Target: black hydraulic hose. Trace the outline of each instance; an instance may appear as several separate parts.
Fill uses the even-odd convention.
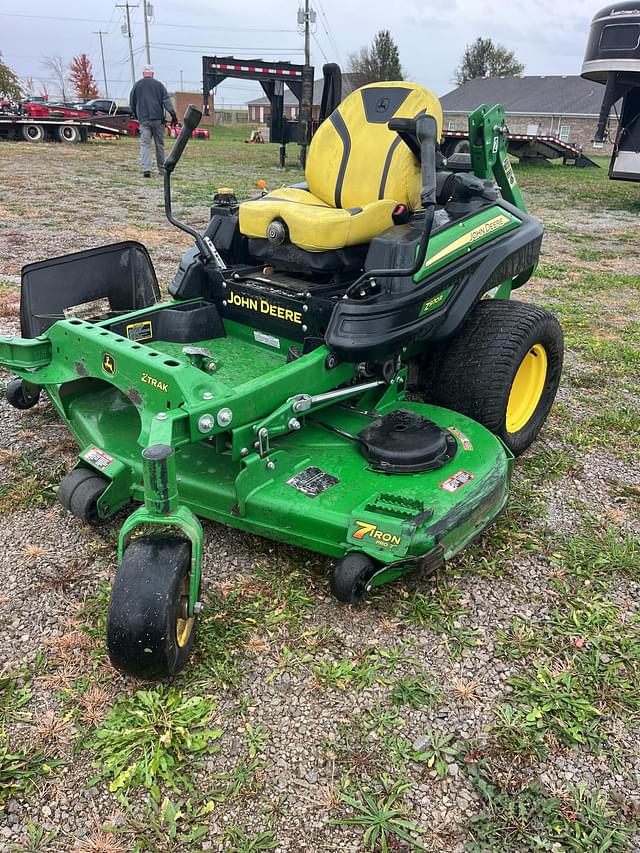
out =
[[[424,210],[424,222],[415,260],[413,266],[405,268],[369,270],[364,273],[346,290],[345,297],[349,298],[352,294],[365,280],[376,277],[407,277],[415,275],[421,268],[424,262],[428,248],[436,203],[436,161],[437,127],[435,119],[431,116],[422,115],[416,119],[416,136],[420,144],[422,177],[421,203]]]

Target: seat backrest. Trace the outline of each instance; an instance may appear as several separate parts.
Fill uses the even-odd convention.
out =
[[[313,138],[308,154],[306,169],[306,177],[310,192],[335,208],[355,208],[382,199],[392,199],[414,210],[419,206],[421,184],[420,165],[414,155],[396,132],[388,129],[388,122],[393,118],[414,118],[424,113],[435,117],[439,138],[442,125],[442,110],[438,98],[427,89],[417,84],[401,81],[369,84],[351,93],[320,126]]]

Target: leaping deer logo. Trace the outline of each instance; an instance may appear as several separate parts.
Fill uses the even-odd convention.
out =
[[[116,370],[116,366],[114,357],[109,353],[104,352],[102,360],[102,366],[104,371],[111,376],[115,375]]]

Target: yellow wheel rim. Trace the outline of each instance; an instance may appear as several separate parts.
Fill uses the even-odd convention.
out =
[[[187,619],[178,618],[176,625],[176,636],[177,642],[180,647],[184,647],[188,641],[194,622],[194,616]]]
[[[547,375],[548,363],[547,352],[541,344],[535,344],[524,357],[518,368],[512,384],[506,411],[506,430],[510,433],[516,433],[527,425],[536,409],[543,393]]]
[[[195,622],[195,616],[188,616],[188,603],[190,580],[190,572],[184,579],[182,583],[180,605],[180,614],[176,621],[176,638],[178,646],[182,648],[187,644]]]

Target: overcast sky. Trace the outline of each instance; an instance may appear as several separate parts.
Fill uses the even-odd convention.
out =
[[[444,0],[405,0],[401,3],[385,0],[311,0],[318,16],[312,43],[312,60],[319,78],[324,61],[336,61],[344,68],[349,54],[371,41],[378,29],[388,28],[399,46],[401,59],[410,79],[428,86],[440,95],[455,87],[451,79],[466,45],[479,36],[489,37],[513,50],[529,75],[579,74],[591,18],[603,4],[602,0]],[[285,59],[302,63],[303,41],[297,30],[297,0],[241,0],[219,3],[191,0],[170,3],[166,0],[154,0],[154,18],[150,26],[151,58],[157,75],[171,92],[180,88],[181,70],[185,91],[201,88],[201,54],[235,55],[243,58]],[[48,75],[42,64],[43,55],[60,54],[65,61],[80,53],[88,52],[103,94],[102,70],[97,30],[105,30],[104,43],[110,96],[127,97],[131,85],[127,38],[120,32],[125,12],[109,0],[56,0],[2,0],[0,7],[0,48],[6,61],[21,78],[34,77],[37,90]],[[262,94],[258,83],[231,80],[218,87],[217,103],[240,104]],[[136,76],[140,76],[144,60],[142,2],[131,10]],[[49,82],[50,95],[56,88]]]

